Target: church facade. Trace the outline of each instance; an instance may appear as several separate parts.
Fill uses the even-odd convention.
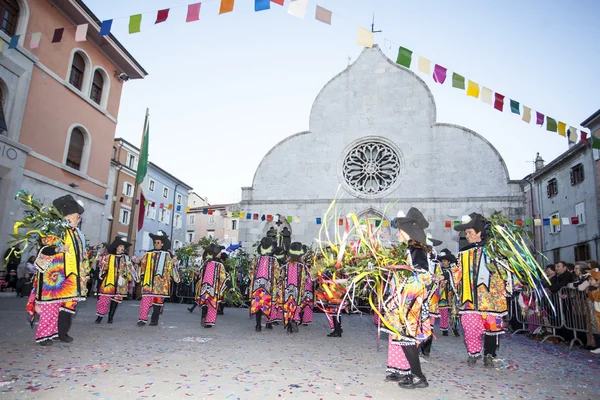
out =
[[[328,227],[331,236],[336,228],[342,230],[337,221],[354,212],[361,223],[379,227],[383,240],[395,241],[395,233],[390,224],[399,211],[406,213],[411,206],[419,208],[430,223],[429,231],[434,238],[443,240],[443,246],[455,251],[459,245],[459,235],[445,225],[445,221],[454,221],[473,211],[488,215],[499,209],[512,219],[523,218],[523,195],[518,181],[511,181],[505,163],[497,150],[482,136],[466,128],[436,121],[436,107],[432,94],[424,81],[411,71],[391,61],[376,47],[364,50],[356,61],[326,84],[316,98],[310,114],[309,131],[297,133],[278,143],[264,156],[255,173],[252,186],[243,188],[240,209],[248,213],[273,214],[273,220],[240,222],[239,240],[248,248],[266,234],[271,227],[281,230],[286,227],[292,232],[292,240],[314,245],[322,225],[317,225],[317,218],[323,218],[333,199],[338,199]],[[291,223],[286,216],[294,216]]]

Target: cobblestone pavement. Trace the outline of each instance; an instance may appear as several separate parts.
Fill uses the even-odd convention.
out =
[[[213,329],[201,329],[199,309],[191,315],[183,304],[167,304],[158,327],[136,327],[139,302],[126,300],[118,309],[113,324],[94,325],[96,300],[92,299],[80,304],[71,332],[75,340],[71,345],[55,342],[53,347],[41,347],[34,343],[34,332],[29,326],[24,313],[25,299],[1,298],[0,303],[0,398],[7,399],[293,399],[600,399],[600,357],[579,349],[569,350],[566,345],[542,344],[520,335],[503,337],[496,368],[485,370],[481,362],[474,368],[467,368],[465,348],[461,338],[439,336],[423,369],[430,383],[429,389],[407,391],[384,381],[387,352],[387,337],[382,336],[380,352],[377,351],[377,334],[370,315],[343,316],[344,338],[327,338],[329,330],[324,314],[315,314],[315,323],[293,335],[285,334],[281,325],[272,331],[254,332],[254,320],[248,318],[248,310],[227,308]]]

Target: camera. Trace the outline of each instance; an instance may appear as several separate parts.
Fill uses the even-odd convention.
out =
[[[130,79],[128,75],[126,73],[122,72],[115,72],[115,76],[117,76],[120,80],[125,82],[129,80]]]

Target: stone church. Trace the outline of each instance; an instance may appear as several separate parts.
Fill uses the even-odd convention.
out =
[[[310,130],[293,135],[276,144],[264,157],[256,170],[251,187],[242,188],[241,210],[248,213],[273,214],[273,221],[241,221],[239,239],[246,248],[261,239],[272,226],[281,229],[286,227],[292,232],[292,241],[300,241],[306,244],[314,243],[321,227],[315,220],[323,217],[333,199],[341,196],[336,207],[339,218],[354,212],[363,225],[380,226],[383,240],[395,241],[395,232],[390,223],[400,210],[406,213],[411,206],[419,208],[430,223],[429,230],[433,237],[444,241],[443,246],[456,251],[459,245],[459,235],[445,225],[445,221],[453,221],[473,211],[482,212],[487,215],[496,210],[501,210],[512,219],[523,218],[523,197],[518,181],[511,181],[505,163],[497,150],[481,135],[464,127],[436,121],[436,106],[433,96],[425,82],[413,72],[391,61],[376,47],[364,50],[356,61],[328,82],[317,96],[310,114]],[[336,219],[330,223],[330,233],[341,228]],[[286,220],[287,215],[295,217],[291,223]]]

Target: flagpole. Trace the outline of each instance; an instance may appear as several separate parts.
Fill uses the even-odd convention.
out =
[[[139,189],[139,185],[136,178],[134,188],[133,202],[132,207],[128,229],[127,240],[131,244],[132,251],[132,255],[136,254],[135,253],[135,247],[137,239],[137,234],[135,240],[132,239],[133,229],[133,224],[136,223],[136,225],[138,220],[135,216],[136,205],[138,194]],[[144,140],[146,132],[149,116],[149,108],[146,108],[145,119],[142,134],[142,138],[140,148],[140,155],[144,145]],[[139,159],[138,161],[138,169],[139,167]],[[137,167],[136,171],[137,172]]]

